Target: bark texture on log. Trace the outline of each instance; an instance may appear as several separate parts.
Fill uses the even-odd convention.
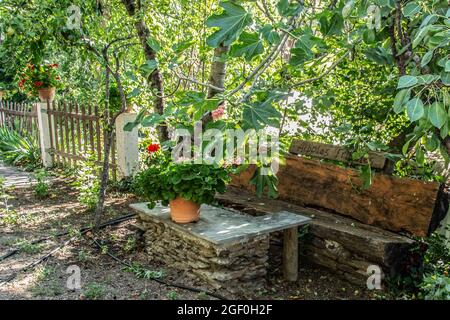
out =
[[[254,215],[268,214],[285,210],[307,216],[312,218],[307,236],[300,241],[300,252],[304,252],[305,259],[315,264],[320,265],[332,270],[338,275],[355,284],[364,285],[367,278],[367,266],[372,265],[379,265],[388,275],[396,275],[401,273],[409,262],[410,250],[414,244],[414,241],[406,237],[375,227],[367,225],[339,215],[303,207],[283,201],[263,198],[258,198],[248,191],[233,187],[229,187],[227,193],[216,197],[221,204]]]
[[[439,183],[407,179],[401,179],[381,174],[374,174],[372,186],[366,190],[362,189],[358,171],[312,160],[308,160],[297,157],[289,156],[286,160],[286,166],[281,167],[277,175],[279,179],[279,198],[305,206],[323,209],[353,218],[368,225],[372,225],[396,232],[404,232],[419,236],[426,236],[430,231],[436,214],[434,210],[440,187]],[[233,178],[232,185],[249,190],[254,190],[254,186],[249,183],[255,168],[250,169]]]

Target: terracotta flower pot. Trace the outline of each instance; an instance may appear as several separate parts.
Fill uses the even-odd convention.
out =
[[[38,89],[39,97],[41,101],[41,102],[45,102],[49,101],[51,102],[54,100],[55,94],[56,91],[54,87],[50,87],[52,88],[46,88]]]
[[[179,223],[188,223],[195,222],[199,220],[200,209],[200,205],[190,200],[186,200],[180,197],[170,201],[170,208],[171,218],[174,222]]]

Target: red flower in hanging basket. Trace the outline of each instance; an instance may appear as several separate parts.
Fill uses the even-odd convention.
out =
[[[35,87],[41,87],[43,84],[43,82],[39,81],[35,81],[37,82],[34,82]]]
[[[150,154],[156,152],[160,150],[160,145],[158,144],[150,144],[147,148],[147,150]]]
[[[52,68],[56,68],[60,65],[56,64],[55,64],[48,65]]]
[[[23,88],[26,81],[25,79],[21,79],[18,83],[18,86],[21,88]]]

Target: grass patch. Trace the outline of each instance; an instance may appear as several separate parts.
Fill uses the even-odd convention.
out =
[[[106,289],[103,285],[96,283],[91,283],[87,285],[86,286],[85,290],[83,290],[83,294],[86,299],[91,300],[97,300],[102,299],[105,297],[106,293]]]

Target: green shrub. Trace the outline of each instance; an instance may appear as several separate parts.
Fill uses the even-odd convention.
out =
[[[450,277],[444,275],[432,274],[424,277],[421,287],[420,286],[422,296],[426,300],[450,300]]]
[[[40,166],[40,149],[35,138],[27,135],[22,135],[15,131],[4,127],[0,127],[0,159],[6,163],[12,165],[27,167],[25,168],[32,170]]]
[[[77,200],[82,204],[86,206],[89,211],[93,211],[96,207],[98,199],[100,184],[98,172],[100,172],[97,163],[96,165],[95,155],[89,156],[87,161],[84,162],[82,166],[78,168],[77,173],[76,179],[73,185],[79,193]]]
[[[441,299],[450,300],[450,280],[449,276],[450,270],[450,250],[448,246],[446,238],[442,235],[436,232],[428,237],[418,239],[417,244],[413,250],[413,256],[420,258],[419,261],[415,261],[409,265],[404,275],[389,279],[388,285],[391,295],[396,298],[405,298],[410,299],[414,298],[427,299]]]
[[[157,148],[157,151],[151,151],[151,156],[148,162],[148,168],[137,175],[135,179],[135,191],[149,202],[149,207],[153,208],[159,200],[163,205],[167,206],[171,200],[181,197],[187,200],[191,200],[199,204],[208,204],[213,203],[216,192],[225,193],[227,183],[231,180],[228,169],[216,165],[187,163],[175,163],[171,161],[170,154],[162,151]]]
[[[44,198],[48,196],[49,192],[48,174],[44,169],[40,169],[35,171],[34,176],[36,180],[36,183],[34,187],[34,192],[37,198]]]
[[[91,283],[86,286],[86,288],[83,292],[83,293],[86,298],[87,299],[92,300],[96,300],[103,299],[105,296],[107,292],[106,293],[106,289],[103,285],[96,283]]]

